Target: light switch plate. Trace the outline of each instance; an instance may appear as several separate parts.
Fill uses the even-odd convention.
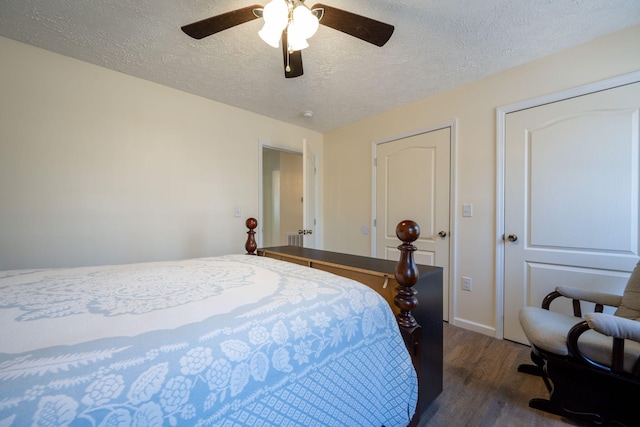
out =
[[[463,204],[463,217],[472,217],[473,213],[473,205],[471,204]]]

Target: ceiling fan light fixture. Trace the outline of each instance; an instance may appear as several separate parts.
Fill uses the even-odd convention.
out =
[[[277,48],[282,36],[282,32],[286,29],[288,42],[286,48],[290,52],[302,50],[308,47],[307,39],[311,37],[317,32],[319,24],[319,17],[317,13],[311,10],[300,1],[296,6],[296,0],[271,0],[261,11],[256,9],[252,10],[255,16],[262,16],[264,20],[264,26],[258,33],[262,40],[271,46]]]

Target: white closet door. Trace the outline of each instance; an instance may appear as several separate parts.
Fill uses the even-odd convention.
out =
[[[569,285],[594,290],[621,292],[632,269],[638,259],[639,139],[640,83],[628,85],[508,114],[506,118],[505,221],[505,249],[504,338],[527,343],[518,320],[518,311],[525,306],[540,306],[543,297],[558,285]],[[555,310],[571,313],[570,301],[551,306]]]

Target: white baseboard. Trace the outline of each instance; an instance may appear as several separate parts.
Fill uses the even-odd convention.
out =
[[[452,325],[483,334],[488,336],[495,337],[496,335],[496,331],[495,327],[492,327],[474,322],[459,318],[454,318]]]

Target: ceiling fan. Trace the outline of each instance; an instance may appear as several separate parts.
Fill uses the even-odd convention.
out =
[[[283,58],[286,78],[300,77],[303,73],[301,50],[308,47],[307,39],[314,35],[319,23],[380,47],[384,45],[390,38],[394,30],[394,26],[369,18],[346,11],[322,4],[317,4],[310,8],[304,5],[304,0],[272,0],[265,6],[255,5],[249,6],[204,19],[181,27],[186,34],[196,39],[201,39],[246,22],[262,17],[266,21],[259,34],[262,39],[270,45],[274,47],[282,46]]]

